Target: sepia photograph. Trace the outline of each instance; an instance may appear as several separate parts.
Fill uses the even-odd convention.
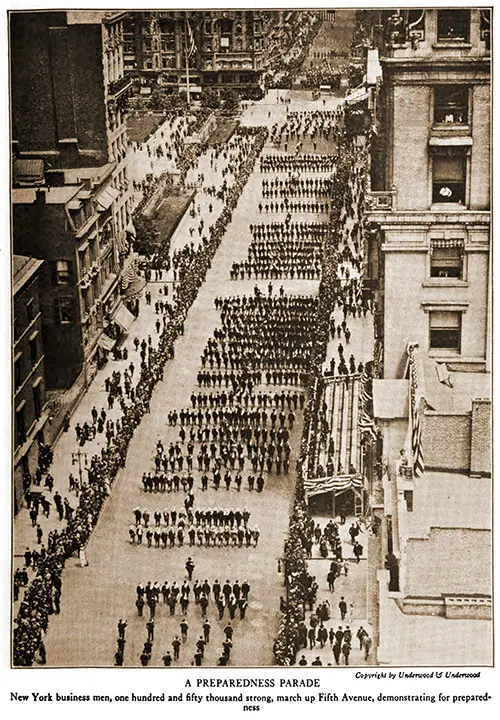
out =
[[[13,9],[8,12],[11,441],[10,668],[268,668],[489,667],[493,666],[492,439],[492,108],[490,7],[214,9]]]

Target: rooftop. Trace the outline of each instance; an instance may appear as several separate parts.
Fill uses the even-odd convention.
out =
[[[427,401],[436,412],[449,413],[462,413],[471,411],[471,401],[476,398],[491,398],[491,373],[460,372],[448,371],[445,363],[439,363],[430,358],[423,358],[426,391],[425,396]]]
[[[12,272],[13,270],[13,293],[14,295],[22,289],[22,288],[44,262],[38,259],[20,255],[13,255]]]
[[[85,180],[91,179],[99,183],[103,181],[111,172],[115,166],[115,162],[111,162],[98,167],[87,167],[63,169],[66,184],[71,185],[79,184]]]
[[[80,191],[80,186],[75,185],[63,186],[32,188],[14,188],[11,192],[12,204],[33,204],[36,200],[36,195],[39,190],[45,192],[45,203],[49,205],[65,205]]]
[[[426,471],[423,476],[414,481],[413,488],[413,512],[407,514],[408,533],[409,537],[420,537],[427,534],[432,527],[444,528],[491,529],[492,520],[491,513],[491,479],[471,477],[455,473],[433,472]]]

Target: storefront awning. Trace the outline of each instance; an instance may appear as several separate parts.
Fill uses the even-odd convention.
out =
[[[135,275],[128,285],[126,289],[123,293],[123,297],[129,299],[137,296],[142,293],[146,285],[146,280],[142,277],[138,275]]]
[[[130,235],[135,239],[136,237],[136,230],[134,226],[132,221],[130,220],[125,230],[126,233]]]
[[[107,351],[111,351],[115,345],[116,341],[108,336],[104,333],[102,333],[99,338],[98,341],[98,345],[102,348]]]
[[[115,189],[111,187],[108,187],[99,194],[96,199],[99,211],[104,211],[108,209],[112,204],[119,196],[119,192]]]
[[[134,321],[134,317],[128,310],[124,305],[120,305],[113,319],[113,321],[119,325],[125,332],[128,332]]]
[[[351,106],[362,102],[368,100],[369,94],[367,89],[365,85],[364,85],[354,90],[344,98],[347,105]]]
[[[117,233],[116,238],[117,247],[119,253],[124,255],[128,254],[129,248],[129,243],[127,237],[127,231],[122,230]]]

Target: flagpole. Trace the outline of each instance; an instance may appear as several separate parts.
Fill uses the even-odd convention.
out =
[[[187,34],[188,21],[185,17],[185,54],[186,76],[186,94],[188,107],[190,104],[190,96],[189,75],[189,64],[188,41],[188,32]]]

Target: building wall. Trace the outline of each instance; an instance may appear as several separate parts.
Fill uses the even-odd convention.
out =
[[[21,152],[50,152],[51,167],[94,166],[107,162],[107,150],[103,95],[101,37],[101,25],[66,25],[66,13],[40,12],[36,13],[12,13],[11,20],[12,137]]]
[[[97,165],[103,164],[108,161],[102,57],[102,30],[100,25],[72,25],[68,27],[70,56],[71,82],[73,87],[74,105],[74,111],[77,127],[79,148],[83,150],[94,150],[93,163]]]
[[[475,399],[472,403],[472,418],[471,455],[470,470],[471,474],[486,475],[491,475],[492,460],[491,453],[491,401],[488,399]]]
[[[428,539],[410,539],[407,544],[405,556],[406,578],[404,593],[410,596],[438,596],[442,594],[491,594],[491,532],[487,530],[452,528],[432,528]]]
[[[471,413],[464,414],[448,415],[426,412],[422,426],[422,444],[425,463],[426,468],[438,469],[448,471],[468,472],[470,467],[471,447]]]
[[[428,159],[430,87],[423,85],[400,85],[393,88],[393,125],[394,129],[392,183],[397,189],[396,202],[397,209],[414,210],[424,210],[429,208],[428,185]]]
[[[42,327],[40,311],[39,288],[39,282],[37,276],[14,297],[14,325],[15,329],[14,350],[14,361],[18,358],[17,362],[20,370],[19,377],[19,383],[14,382],[14,409],[25,400],[25,428],[27,433],[37,418],[35,411],[33,392],[33,387],[38,386],[40,390],[41,409],[45,402],[44,359],[44,349],[42,337]],[[36,361],[32,362],[30,341],[36,343]],[[29,303],[32,307],[33,321],[29,320],[27,309]],[[16,433],[15,450],[19,447]]]
[[[35,432],[43,430],[43,414],[45,403],[45,369],[40,306],[38,272],[17,292],[13,300],[14,340],[13,356],[14,366],[13,370],[14,452],[16,459],[16,465],[14,475],[14,504],[17,512],[23,501],[23,471],[35,472],[38,460],[38,449]],[[24,423],[26,440],[23,444],[19,437],[16,410],[23,404]],[[39,405],[37,412],[33,393],[38,391]],[[32,342],[36,350],[36,358],[32,357]]]
[[[402,377],[406,360],[405,349],[408,341],[416,341],[425,355],[429,355],[429,309],[433,303],[446,302],[452,307],[454,303],[467,303],[466,310],[462,315],[461,353],[457,358],[469,358],[481,361],[486,359],[487,316],[489,311],[487,297],[489,271],[487,252],[468,252],[467,234],[465,238],[465,282],[443,283],[438,279],[430,279],[430,238],[439,232],[438,226],[432,226],[429,231],[424,227],[406,232],[395,229],[386,235],[384,302],[384,375],[387,379]],[[404,251],[388,252],[390,246],[397,246]],[[457,225],[457,236],[464,236],[464,230]],[[488,241],[487,231],[483,231],[482,240]]]
[[[470,209],[490,209],[490,191],[491,181],[490,174],[491,170],[490,163],[491,125],[490,121],[491,113],[491,97],[490,85],[474,85],[472,97],[472,130],[473,144],[471,156],[471,194]]]
[[[10,65],[12,93],[11,98],[12,128],[12,137],[19,142],[20,150],[52,150],[57,148],[57,134],[53,100],[48,37],[48,26],[55,24],[61,24],[65,13],[11,13],[10,18],[10,40],[11,60]]]
[[[13,239],[15,252],[45,260],[40,272],[40,304],[42,315],[42,327],[46,361],[46,381],[48,389],[69,388],[83,369],[83,349],[78,294],[75,279],[76,261],[75,242],[65,225],[64,207],[57,205],[33,205],[13,205]],[[61,324],[55,321],[54,302],[61,296],[70,298],[74,309],[74,322]],[[70,285],[57,285],[54,280],[54,264],[56,260],[69,260],[72,264],[73,271]]]

